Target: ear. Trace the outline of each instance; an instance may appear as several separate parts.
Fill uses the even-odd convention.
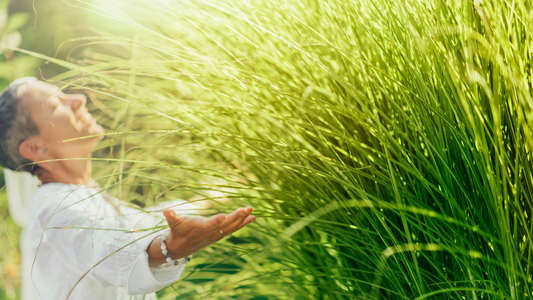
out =
[[[43,147],[41,145],[36,139],[37,138],[34,137],[27,139],[20,144],[19,148],[19,152],[21,156],[27,159],[32,161],[36,161],[38,156],[43,154],[42,151]]]

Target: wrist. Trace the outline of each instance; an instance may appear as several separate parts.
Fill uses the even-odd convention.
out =
[[[169,238],[170,232],[169,228],[163,234],[161,237],[161,251],[167,263],[172,264],[176,266],[183,265],[190,261],[193,256],[192,254],[188,256],[175,258],[177,257],[171,257],[171,254],[167,246],[167,242]]]

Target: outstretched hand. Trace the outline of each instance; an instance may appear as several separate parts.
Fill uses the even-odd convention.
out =
[[[255,216],[250,215],[253,210],[252,206],[245,208],[240,208],[229,214],[218,214],[208,218],[201,216],[178,216],[172,209],[166,209],[163,213],[169,226],[170,232],[167,238],[166,242],[168,254],[173,259],[183,258],[211,245],[220,240],[225,236],[229,235],[240,229],[255,220]],[[150,266],[156,266],[166,262],[160,248],[161,242],[159,237],[153,241],[148,250]]]

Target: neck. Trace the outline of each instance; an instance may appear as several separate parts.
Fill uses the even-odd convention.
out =
[[[58,157],[49,159],[50,160],[57,160],[38,164],[42,168],[35,173],[35,174],[43,184],[56,182],[68,184],[85,184],[91,181],[92,164],[90,159],[92,154],[90,152],[87,156],[75,158],[73,157],[68,158],[63,155]]]

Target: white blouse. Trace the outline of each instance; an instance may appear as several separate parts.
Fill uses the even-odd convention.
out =
[[[151,228],[158,224],[166,225],[164,219],[126,206],[115,198],[101,192],[99,188],[58,183],[49,183],[40,187],[29,203],[29,219],[26,232],[30,242],[33,261],[26,264],[31,266],[31,280],[35,290],[34,299],[51,300],[76,299],[113,300],[140,299],[156,299],[154,292],[163,288],[178,280],[186,266],[175,266],[167,264],[151,269],[148,264],[147,248],[153,239],[162,234],[156,230],[138,231],[144,228]]]

